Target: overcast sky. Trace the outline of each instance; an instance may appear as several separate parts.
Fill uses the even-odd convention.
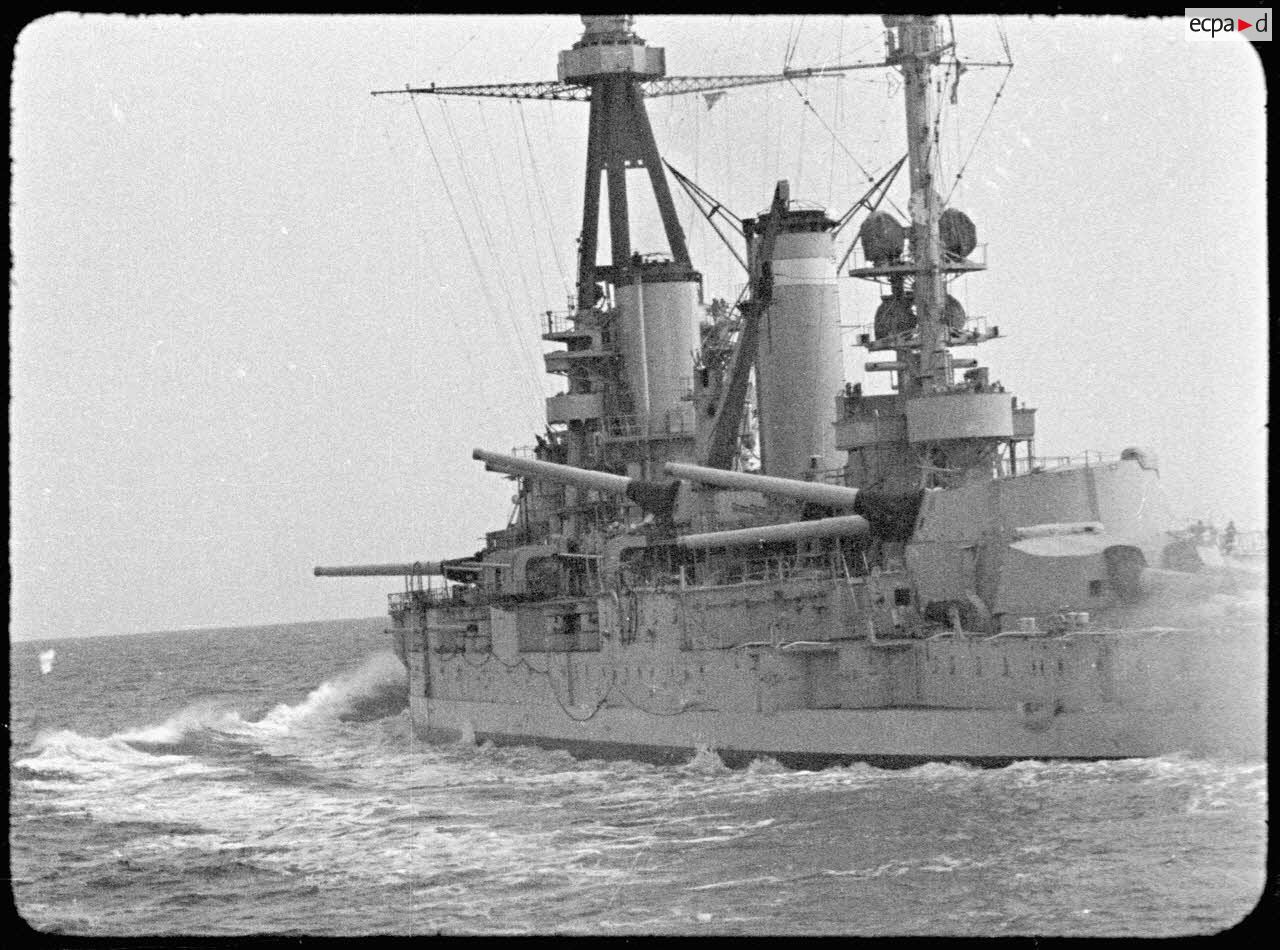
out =
[[[542,429],[540,398],[557,384],[540,376],[539,312],[563,308],[580,220],[587,107],[579,104],[371,97],[370,90],[414,85],[554,79],[556,56],[582,33],[578,17],[119,17],[60,14],[31,23],[17,40],[12,88],[11,463],[11,637],[43,638],[378,615],[397,581],[314,579],[312,565],[422,559],[473,553],[510,515],[512,484],[470,460],[473,446],[509,451]],[[973,151],[951,202],[974,218],[992,269],[964,280],[957,296],[1001,327],[1001,339],[969,352],[1038,413],[1038,453],[1067,455],[1143,444],[1158,454],[1168,514],[1264,526],[1267,367],[1264,80],[1249,43],[1186,43],[1181,19],[1021,18],[1004,20],[1015,67],[994,109],[1003,69],[971,70],[962,77],[943,140],[948,181]],[[844,211],[865,188],[864,169],[877,175],[902,153],[902,109],[889,73],[736,91],[710,106],[700,95],[649,101],[655,132],[666,157],[742,217],[765,209],[777,178],[789,178],[793,196]],[[638,17],[637,32],[666,51],[669,74],[769,72],[792,66],[881,56],[879,18]],[[675,196],[709,296],[736,296],[742,275],[678,188]],[[995,19],[956,18],[961,57],[991,61],[1002,54]],[[850,279],[840,286],[845,324],[870,322],[876,296]],[[849,380],[862,380],[867,353],[847,348]],[[642,220],[639,251],[665,248]]]

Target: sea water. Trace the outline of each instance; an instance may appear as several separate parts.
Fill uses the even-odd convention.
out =
[[[20,643],[11,648],[10,843],[12,890],[19,914],[38,931],[87,935],[523,934],[1173,935],[1215,933],[1249,918],[1265,887],[1266,766],[1263,762],[1204,760],[1181,756],[1089,763],[1020,763],[992,771],[950,763],[889,771],[861,765],[810,772],[785,770],[767,759],[733,772],[706,750],[679,766],[576,760],[565,753],[474,745],[429,746],[413,738],[405,705],[405,674],[375,620]]]

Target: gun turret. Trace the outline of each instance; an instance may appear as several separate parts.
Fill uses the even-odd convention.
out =
[[[314,575],[318,577],[376,577],[441,575],[443,571],[442,563],[438,561],[418,561],[409,563],[374,564],[330,567],[318,566],[314,568]]]
[[[510,456],[475,448],[471,457],[485,463],[486,469],[584,488],[626,497],[643,510],[654,514],[657,520],[669,525],[673,523],[675,503],[680,484],[678,480],[664,485],[610,473],[583,469],[572,466]]]
[[[857,489],[839,485],[716,469],[679,463],[667,463],[663,470],[670,475],[719,488],[754,491],[830,507],[848,509],[866,519],[872,537],[885,541],[907,541],[911,537],[924,495],[924,490],[902,493]]]

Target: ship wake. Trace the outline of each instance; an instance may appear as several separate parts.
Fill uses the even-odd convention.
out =
[[[30,777],[92,781],[161,770],[171,777],[233,766],[241,759],[258,771],[272,759],[284,758],[264,751],[263,744],[280,739],[300,739],[304,748],[318,736],[397,716],[408,707],[404,667],[390,651],[370,655],[359,667],[322,683],[297,703],[285,703],[247,714],[225,701],[203,700],[191,704],[162,722],[128,729],[103,737],[86,736],[66,729],[39,733],[16,767]]]

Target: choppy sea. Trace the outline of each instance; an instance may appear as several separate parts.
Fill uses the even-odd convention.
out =
[[[429,746],[413,739],[404,702],[405,675],[374,620],[19,643],[11,647],[10,843],[12,891],[19,914],[37,931],[91,935],[638,934],[1063,935],[1154,936],[1217,933],[1250,917],[1265,890],[1267,768],[1263,762],[1200,760],[1181,756],[1093,763],[1023,763],[991,770],[946,763],[893,771],[858,765],[815,772],[788,771],[767,760],[734,772],[705,750],[678,766],[575,760],[565,753],[471,745]]]

